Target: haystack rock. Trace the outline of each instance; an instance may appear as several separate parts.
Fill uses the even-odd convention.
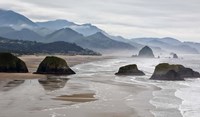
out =
[[[121,67],[120,67],[119,71],[114,75],[133,75],[140,76],[145,75],[142,71],[138,70],[137,65],[135,64],[131,64],[133,65],[129,65]]]
[[[10,53],[0,53],[0,72],[4,72],[15,73],[27,73],[28,71],[26,64],[20,59],[19,58],[15,56]]]
[[[173,54],[173,58],[178,58],[177,54]]]
[[[64,75],[69,75],[74,74],[76,73],[72,70],[70,68],[67,64],[67,63],[64,59],[57,57],[51,56],[47,56],[40,64],[38,68],[36,73],[39,74],[49,74]]]
[[[184,80],[184,78],[199,78],[200,76],[200,74],[197,72],[192,70],[192,69],[184,67],[183,65],[178,65],[180,64],[175,65],[171,65],[167,63],[162,63],[158,65],[157,65],[153,74],[150,79],[157,80],[164,80],[177,81]]]
[[[138,57],[150,58],[154,58],[154,54],[151,48],[147,46],[143,47],[139,52]]]

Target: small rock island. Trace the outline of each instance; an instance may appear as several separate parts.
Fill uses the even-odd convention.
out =
[[[177,54],[173,54],[173,58],[177,59],[178,57],[178,55]]]
[[[138,57],[149,58],[154,58],[154,54],[151,48],[147,46],[143,47],[139,52]]]
[[[194,71],[190,68],[187,68],[182,65],[176,64],[178,65],[171,64],[173,65],[171,65],[167,63],[162,63],[158,65],[157,65],[153,74],[150,79],[155,80],[163,80],[176,81],[180,81],[185,79],[183,78],[199,78],[200,76],[200,74],[198,72]]]
[[[23,61],[17,57],[10,53],[0,53],[0,72],[16,73],[27,73],[28,71],[28,69],[24,61]]]
[[[130,64],[132,65],[127,65],[119,68],[119,71],[114,75],[131,75],[140,76],[145,75],[142,71],[138,70],[137,65],[135,64]]]
[[[63,59],[58,57],[52,56],[47,56],[40,64],[37,70],[36,74],[48,74],[63,75],[68,75],[75,74],[75,72],[71,69],[70,68],[67,64],[67,62]]]

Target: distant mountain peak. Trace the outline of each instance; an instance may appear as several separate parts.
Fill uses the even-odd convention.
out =
[[[57,19],[55,20],[48,21],[42,22],[36,22],[38,26],[42,27],[46,27],[47,28],[56,30],[61,29],[66,27],[70,27],[71,26],[76,25],[76,24],[67,20],[63,19]]]
[[[110,37],[108,37],[104,34],[102,32],[98,32],[90,36],[93,37],[94,36],[98,38],[103,38],[103,39],[107,38],[106,39]]]
[[[10,26],[16,29],[27,28],[37,27],[37,24],[36,24],[32,21],[23,15],[22,15],[11,10],[4,10],[0,9],[0,26]]]
[[[61,29],[60,29],[52,33],[52,34],[61,33],[77,33],[78,35],[78,33],[70,28],[63,28]],[[50,35],[51,35],[51,34],[50,33]]]

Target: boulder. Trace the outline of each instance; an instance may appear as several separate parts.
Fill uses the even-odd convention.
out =
[[[27,73],[28,71],[26,64],[20,59],[19,58],[15,56],[10,53],[0,53],[0,72],[4,72],[15,73]]]
[[[151,48],[147,46],[143,47],[139,52],[138,57],[152,58],[154,58],[154,54]]]
[[[167,63],[162,63],[158,65],[157,65],[153,74],[150,79],[157,80],[168,80],[175,81],[184,80],[184,78],[199,78],[200,76],[200,74],[197,72],[192,70],[192,69],[184,67],[183,65],[178,65],[180,64],[175,65],[171,65]]]
[[[135,64],[130,65],[124,66],[119,68],[119,71],[114,75],[133,75],[140,76],[145,75],[142,71],[138,70],[137,65]]]
[[[67,64],[67,63],[64,59],[57,57],[51,56],[47,56],[40,64],[38,68],[36,73],[39,74],[48,74],[63,75],[69,75],[74,74],[76,73],[72,70],[70,68]]]

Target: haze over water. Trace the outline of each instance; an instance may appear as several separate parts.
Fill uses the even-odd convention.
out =
[[[115,59],[111,59],[93,62],[77,65],[73,67],[77,74],[68,77],[64,76],[60,78],[69,78],[69,80],[65,80],[60,83],[50,85],[47,87],[36,79],[32,80],[19,81],[15,81],[5,86],[7,81],[3,80],[0,82],[2,89],[0,95],[0,115],[3,117],[19,117],[26,116],[33,117],[37,116],[46,117],[88,117],[105,115],[106,116],[117,115],[125,117],[128,116],[134,116],[136,112],[138,116],[142,116],[146,115],[158,117],[178,116],[189,117],[198,117],[200,106],[199,108],[200,103],[198,100],[200,86],[199,88],[200,79],[191,79],[184,81],[179,81],[175,82],[169,81],[159,81],[149,80],[149,79],[153,72],[156,65],[161,62],[178,63],[182,64],[195,70],[200,72],[199,61],[199,55],[182,55],[183,59],[170,59],[166,58],[156,59],[147,59],[123,57],[119,57]],[[117,72],[118,68],[123,65],[132,64],[130,63],[137,64],[139,69],[145,72],[146,76],[137,76],[139,77],[129,76],[124,77],[115,76],[114,73]],[[74,94],[84,94],[82,93],[94,94],[95,100],[90,100],[85,102],[54,100],[58,96]]]

